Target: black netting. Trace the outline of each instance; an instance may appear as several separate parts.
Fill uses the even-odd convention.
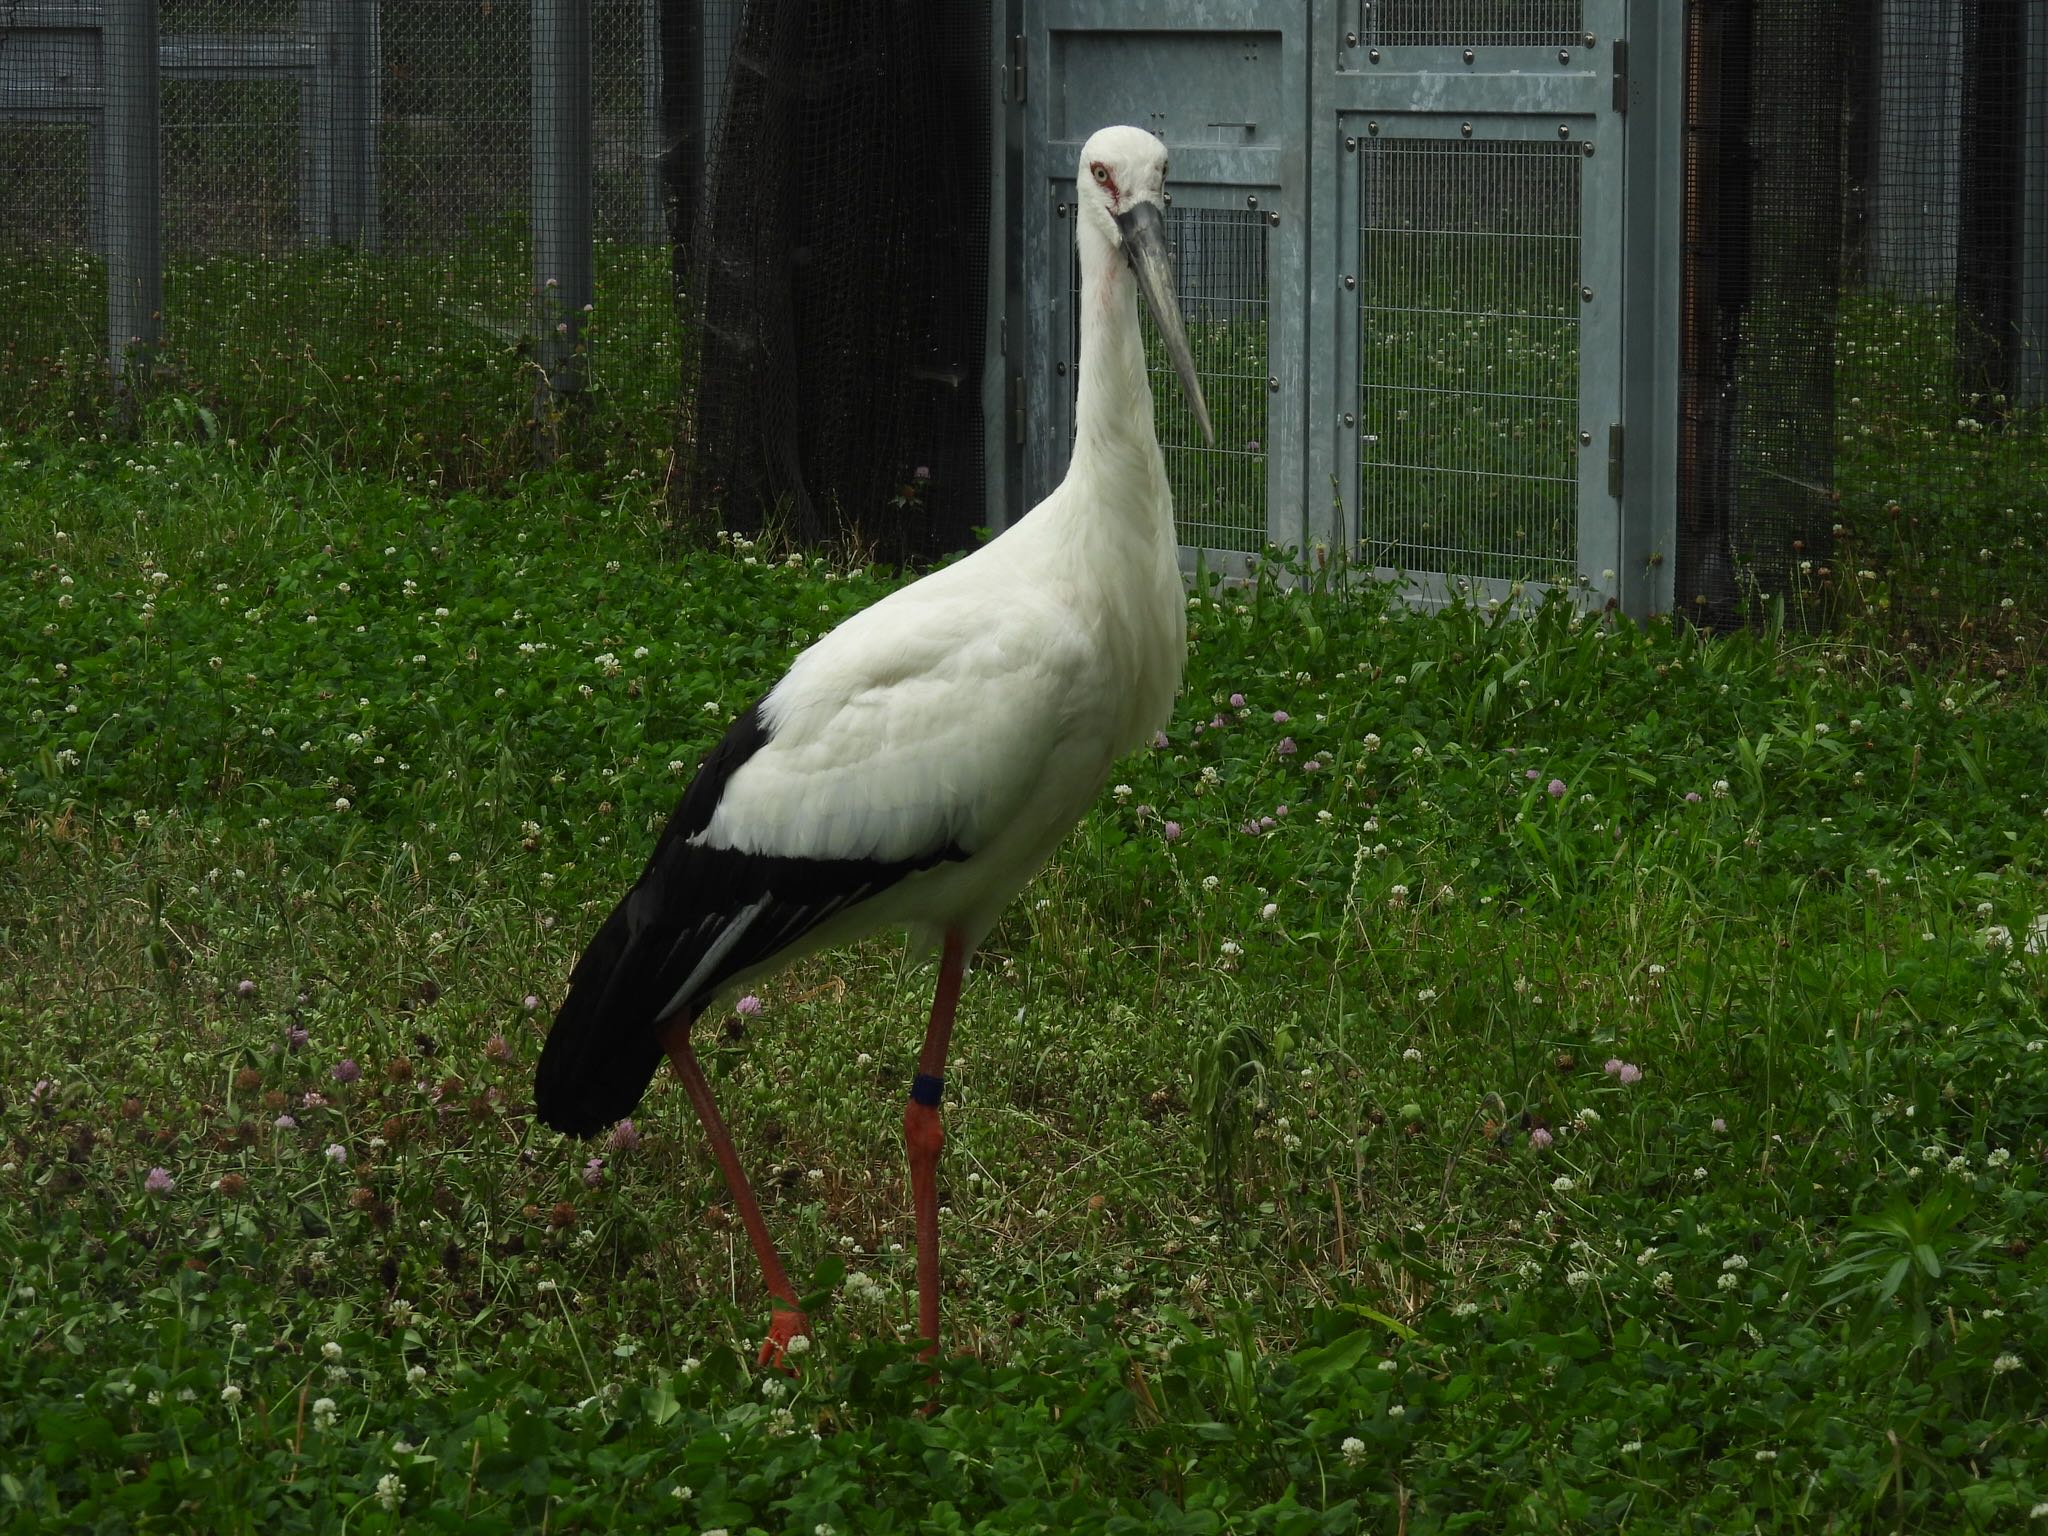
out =
[[[1918,646],[1966,634],[2000,643],[2048,616],[2037,550],[2048,538],[2048,211],[2048,0],[1891,0],[1850,10],[1847,184],[1839,472],[1845,539],[1832,575],[1843,602],[1885,619],[1904,642]]]
[[[1840,244],[1843,0],[1694,0],[1688,13],[1678,564],[1674,579],[1678,609],[1702,624],[1727,625],[1754,611],[1756,600],[1785,592],[1804,564],[1827,565],[1832,513],[1838,248]]]
[[[737,27],[688,288],[699,323],[680,476],[685,516],[749,532],[772,526],[803,545],[843,540],[897,561],[961,547],[985,520],[982,382],[988,292],[990,79],[988,4],[750,0]]]

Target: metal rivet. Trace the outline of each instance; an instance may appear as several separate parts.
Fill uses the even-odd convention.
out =
[[[1592,439],[1592,433],[1588,430],[1581,430],[1579,434],[1579,439],[1582,446],[1590,446]]]
[[[1345,39],[1346,48],[1355,48],[1359,46],[1360,39],[1356,32],[1347,32]]]
[[[1593,48],[1596,44],[1597,39],[1592,32],[1587,32],[1583,34],[1581,41],[1583,47],[1587,49]]]
[[[1378,136],[1380,129],[1380,124],[1375,120],[1370,120],[1367,126],[1369,136]]]
[[[1583,302],[1591,302],[1594,296],[1594,290],[1589,286],[1582,286],[1581,291],[1581,297]]]
[[[1355,425],[1355,417],[1354,413],[1348,411],[1343,413],[1342,420],[1344,426],[1349,428]]]
[[[1355,153],[1357,149],[1357,145],[1358,141],[1355,137],[1347,136],[1345,140],[1345,148],[1348,153]]]
[[[1585,157],[1592,157],[1595,152],[1595,145],[1590,141],[1584,141],[1582,144],[1582,152]]]
[[[1375,65],[1380,62],[1380,49],[1374,48],[1368,51],[1369,61]]]
[[[1277,376],[1269,376],[1268,385],[1269,392],[1276,393],[1280,390],[1280,382]]]
[[[1267,221],[1270,226],[1277,227],[1280,222],[1280,214],[1276,211],[1269,211],[1267,215]]]
[[[1061,219],[1065,218],[1067,211],[1067,206],[1063,201],[1056,206],[1056,216]]]
[[[1256,209],[1258,205],[1258,199],[1256,195],[1248,195],[1246,202],[1249,209]]]
[[[1355,290],[1357,281],[1355,275],[1350,275],[1346,274],[1343,279],[1344,287],[1348,290]]]
[[[1560,124],[1558,128],[1558,135],[1561,140],[1569,140],[1571,131],[1569,124]]]
[[[1463,137],[1470,138],[1473,132],[1473,125],[1468,121],[1461,124],[1461,134]]]
[[[1463,50],[1463,61],[1469,65],[1473,63],[1475,59],[1475,51],[1470,48]]]
[[[1558,52],[1558,62],[1562,65],[1568,65],[1572,59],[1568,49],[1560,49]]]
[[[1056,364],[1056,373],[1060,376],[1065,376],[1067,372],[1067,364],[1063,361]]]

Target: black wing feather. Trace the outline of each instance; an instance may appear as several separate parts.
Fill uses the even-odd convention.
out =
[[[654,1028],[668,1012],[695,1013],[730,977],[770,959],[836,914],[890,887],[911,873],[968,856],[955,845],[906,860],[816,859],[768,856],[693,844],[689,840],[707,828],[733,774],[770,739],[758,703],[741,716],[703,762],[671,817],[638,880],[603,923],[577,963],[540,1058],[535,1081],[536,1113],[545,1124],[568,1134],[589,1135],[633,1112],[663,1057]],[[672,1009],[678,991],[722,940],[727,949]]]

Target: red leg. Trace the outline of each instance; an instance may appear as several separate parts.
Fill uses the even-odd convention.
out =
[[[945,1062],[964,971],[964,943],[959,933],[946,934],[939,975],[927,1031],[904,1120],[906,1149],[910,1167],[916,1230],[920,1336],[927,1342],[925,1358],[932,1358],[938,1351],[939,1315],[938,1203],[935,1177],[937,1161],[944,1137],[938,1108]]]
[[[682,1013],[662,1027],[661,1042],[705,1130],[762,1269],[766,1287],[779,1304],[773,1310],[769,1332],[761,1347],[758,1364],[783,1366],[788,1343],[799,1334],[808,1334],[808,1325],[771,1238],[705,1078],[689,1044],[690,1017]]]

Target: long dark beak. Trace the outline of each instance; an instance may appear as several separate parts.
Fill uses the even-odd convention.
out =
[[[1184,390],[1184,394],[1206,441],[1213,446],[1214,434],[1180,313],[1175,282],[1160,209],[1153,202],[1141,201],[1114,216],[1123,237],[1124,251]]]

